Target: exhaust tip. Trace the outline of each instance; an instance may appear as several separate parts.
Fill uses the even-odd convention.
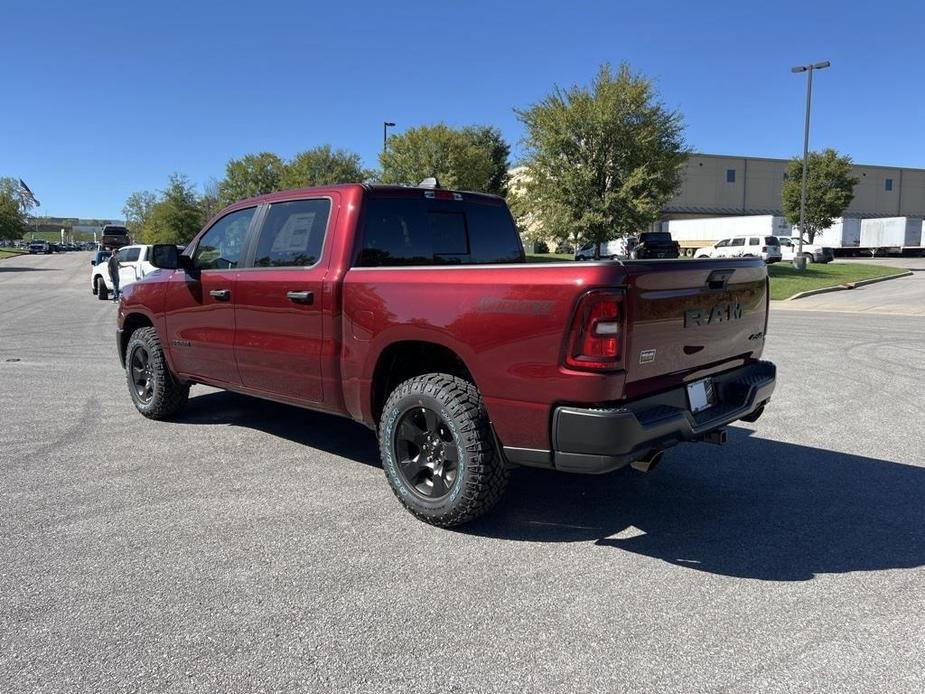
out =
[[[655,451],[647,458],[631,462],[630,465],[633,469],[643,473],[647,473],[656,467],[663,457],[663,451]]]

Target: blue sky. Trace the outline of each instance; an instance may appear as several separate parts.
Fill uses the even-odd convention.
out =
[[[513,109],[535,103],[555,84],[588,83],[601,63],[625,61],[655,79],[665,103],[684,112],[688,145],[701,152],[789,157],[801,149],[805,77],[790,74],[790,65],[830,59],[833,67],[816,75],[812,147],[832,146],[853,156],[856,162],[925,167],[925,3],[773,2],[471,1],[413,2],[252,2],[60,2],[6,2],[0,25],[3,100],[0,109],[0,175],[23,177],[43,203],[40,214],[119,218],[124,200],[133,190],[161,188],[173,170],[184,173],[197,183],[222,176],[227,159],[266,149],[286,156],[322,142],[357,151],[370,167],[377,163],[383,119],[395,121],[401,128],[443,120],[453,125],[496,124],[518,152],[522,131]]]

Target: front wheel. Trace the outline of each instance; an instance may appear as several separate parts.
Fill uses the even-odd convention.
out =
[[[104,281],[102,278],[98,277],[96,280],[97,291],[96,293],[99,300],[107,300],[109,297],[109,293]]]
[[[146,417],[157,420],[168,419],[182,410],[187,401],[189,393],[189,385],[181,383],[174,378],[167,365],[156,331],[153,327],[139,328],[131,335],[126,350],[126,371],[128,387],[134,404],[137,410]]]
[[[387,480],[401,503],[420,520],[441,527],[456,526],[475,519],[490,510],[502,495],[509,477],[495,443],[488,417],[476,387],[466,380],[446,374],[430,373],[402,382],[390,395],[383,410],[379,430],[380,451]]]

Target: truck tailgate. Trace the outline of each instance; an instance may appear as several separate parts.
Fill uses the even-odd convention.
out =
[[[708,370],[737,365],[742,359],[759,357],[763,348],[768,303],[767,270],[763,260],[757,259],[711,259],[707,260],[667,260],[626,262],[626,319],[627,331],[625,353],[627,396],[640,394],[653,389],[643,382],[656,378],[667,387],[668,382],[681,382]]]

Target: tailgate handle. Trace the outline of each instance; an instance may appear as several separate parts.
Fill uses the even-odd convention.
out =
[[[707,279],[707,285],[710,290],[722,290],[727,288],[729,279],[735,270],[729,269],[725,269],[723,270],[716,270],[710,273]]]

